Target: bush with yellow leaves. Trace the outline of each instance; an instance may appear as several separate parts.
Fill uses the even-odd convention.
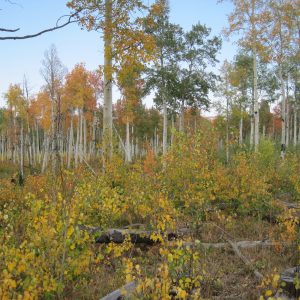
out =
[[[184,246],[180,241],[174,249],[169,249],[164,247],[160,249],[160,260],[154,271],[154,274],[149,275],[149,270],[143,270],[140,265],[134,265],[133,261],[125,258],[124,262],[126,279],[127,283],[134,280],[138,283],[136,289],[133,295],[131,295],[131,299],[166,299],[201,299],[200,292],[201,281],[203,276],[200,264],[200,256],[199,252]]]

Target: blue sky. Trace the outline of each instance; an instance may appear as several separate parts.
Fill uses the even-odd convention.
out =
[[[32,93],[37,92],[43,84],[43,80],[40,74],[41,62],[43,58],[45,50],[49,48],[51,44],[55,44],[57,48],[59,56],[63,63],[70,71],[76,63],[84,62],[89,70],[97,69],[97,66],[103,63],[103,46],[100,34],[95,32],[89,32],[80,29],[78,25],[72,24],[67,27],[57,31],[32,39],[16,41],[0,41],[0,106],[4,105],[3,95],[6,91],[10,83],[22,83],[24,74],[28,78],[29,86]],[[70,13],[65,3],[68,1],[58,0],[13,0],[14,4],[10,4],[4,0],[0,1],[0,27],[9,28],[21,28],[18,34],[23,34],[34,33],[38,31],[55,25],[57,19],[61,16]],[[171,21],[181,25],[185,30],[190,29],[193,24],[199,22],[212,28],[214,34],[219,35],[221,31],[227,24],[227,16],[233,8],[229,2],[225,2],[221,4],[217,4],[217,0],[170,0],[171,16]],[[222,50],[219,56],[219,60],[222,61],[226,58],[230,60],[235,55],[236,47],[230,42],[224,41]],[[147,99],[148,104],[151,104],[151,100]]]

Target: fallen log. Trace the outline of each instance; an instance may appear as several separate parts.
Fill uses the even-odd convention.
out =
[[[244,263],[254,274],[258,281],[260,281],[263,279],[263,275],[253,266],[251,262],[247,257],[242,254],[238,247],[236,243],[231,240],[232,237],[224,230],[216,224],[213,223],[216,227],[222,231],[225,235],[224,239],[230,244],[232,248],[235,253]]]
[[[245,249],[249,249],[259,247],[264,247],[262,248],[269,247],[273,247],[280,246],[284,245],[284,243],[273,241],[268,240],[264,240],[262,241],[243,241],[235,242],[236,246],[239,248]],[[199,245],[199,247],[202,247],[206,249],[214,248],[218,249],[222,249],[227,248],[231,246],[228,242],[220,243],[203,243],[199,241],[195,241],[197,242],[188,242],[184,243],[184,246],[189,246],[191,247]]]
[[[241,253],[237,245],[232,241],[228,239],[226,239],[231,246],[234,251],[239,258],[243,261],[248,268],[252,270],[256,278],[260,281],[263,279],[263,275],[258,271],[254,268],[249,259]]]
[[[89,232],[91,234],[96,236],[95,241],[97,243],[109,243],[111,242],[120,244],[124,242],[126,238],[130,237],[131,242],[135,244],[145,244],[152,245],[156,243],[151,237],[154,231],[149,231],[145,230],[135,229],[133,228],[140,228],[146,225],[143,224],[135,224],[126,226],[121,229],[109,229],[105,231],[98,227],[91,227],[83,225],[78,225],[79,229]],[[265,240],[259,241],[255,241],[243,240],[235,243],[238,248],[245,249],[249,249],[259,247],[263,248],[268,247],[284,246],[285,243],[277,241]],[[227,248],[231,245],[227,242],[217,243],[210,243],[198,241],[192,242],[185,242],[182,244],[186,247],[193,247],[197,246],[202,247],[206,249],[213,248],[220,249]],[[171,241],[181,237],[183,237],[192,231],[188,228],[180,228],[176,232],[170,231],[166,233],[168,241]]]
[[[134,292],[136,287],[136,283],[134,282],[130,282],[121,288],[115,291],[100,299],[101,300],[120,300],[127,299],[125,298]]]
[[[159,242],[154,240],[152,236],[156,233],[155,231],[130,228],[128,225],[128,229],[109,229],[105,231],[99,231],[96,229],[86,229],[91,233],[95,235],[95,243],[106,244],[111,243],[111,242],[119,244],[123,243],[126,239],[130,239],[133,244],[143,244],[152,245]],[[187,228],[182,228],[175,231],[167,231],[165,234],[167,240],[170,241],[184,236],[191,232],[191,230]]]
[[[298,209],[299,211],[300,207],[297,203],[293,203],[284,201],[278,200],[279,203],[289,209],[295,209],[297,210]]]
[[[281,284],[281,288],[291,296],[296,297],[297,300],[299,296],[300,298],[300,289],[298,288],[297,287],[297,279],[299,282],[300,278],[300,266],[299,266],[292,268],[288,269],[281,273],[280,278],[280,282],[285,284]]]

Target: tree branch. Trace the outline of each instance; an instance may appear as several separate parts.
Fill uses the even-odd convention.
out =
[[[0,28],[0,31],[3,32],[15,32],[19,30],[20,30],[20,28],[14,29],[12,29]]]
[[[55,27],[50,28],[46,29],[34,34],[32,34],[21,36],[0,36],[0,40],[20,40],[32,38],[37,37],[48,32],[51,32],[62,28],[72,23],[74,23],[78,21],[72,19],[79,13],[77,10],[77,12],[69,16],[68,20],[64,24],[60,25],[57,24],[58,22],[62,17],[61,16],[58,20]],[[0,31],[10,32],[14,32],[20,29],[13,30],[5,29],[0,29]]]

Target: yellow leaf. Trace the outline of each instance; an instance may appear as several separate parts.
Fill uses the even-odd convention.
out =
[[[269,297],[267,296],[272,296],[273,293],[272,290],[267,290],[265,293],[266,296]]]
[[[68,228],[67,235],[68,238],[72,235],[74,231],[74,227],[72,226]]]
[[[16,262],[9,262],[7,265],[8,271],[11,272],[13,271],[16,265]]]

